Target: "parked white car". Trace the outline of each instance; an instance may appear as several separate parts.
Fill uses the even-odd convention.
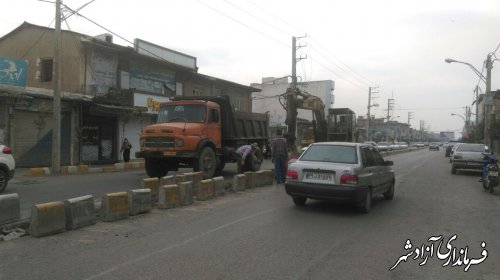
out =
[[[0,193],[4,191],[6,188],[9,180],[13,178],[15,171],[15,161],[12,155],[12,150],[7,146],[0,142]]]

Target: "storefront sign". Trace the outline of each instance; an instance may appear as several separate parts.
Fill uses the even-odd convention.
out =
[[[4,57],[0,57],[0,84],[15,86],[25,87],[26,85],[27,77],[28,65],[27,61],[8,58]]]

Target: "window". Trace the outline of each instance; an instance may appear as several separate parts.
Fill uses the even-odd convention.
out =
[[[45,59],[41,59],[40,64],[40,81],[43,82],[50,82],[52,81],[53,69],[53,59],[51,58],[47,58]]]
[[[193,90],[193,96],[202,96],[203,94],[203,88],[199,87],[195,88]]]
[[[339,163],[344,163],[353,164],[357,163],[357,158],[356,149],[354,146],[332,145],[312,145],[307,149],[301,157],[301,161],[317,161]]]

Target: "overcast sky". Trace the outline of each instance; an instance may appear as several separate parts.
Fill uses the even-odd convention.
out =
[[[89,35],[114,32],[114,44],[129,45],[138,38],[196,57],[200,73],[248,85],[261,82],[261,77],[280,77],[291,75],[292,55],[292,36],[303,37],[297,41],[302,46],[296,54],[305,58],[297,64],[298,81],[332,80],[336,82],[334,107],[350,107],[359,115],[367,115],[368,88],[378,86],[378,97],[373,101],[380,105],[371,109],[376,117],[385,117],[389,97],[395,100],[394,120],[408,122],[408,112],[413,112],[412,127],[419,129],[421,119],[431,131],[461,131],[464,121],[451,113],[465,115],[465,106],[470,106],[475,98],[473,91],[480,78],[465,64],[446,64],[443,60],[447,57],[470,63],[481,72],[487,54],[496,50],[500,43],[500,0],[324,0],[297,1],[293,0],[144,0],[140,1],[124,0],[64,0],[64,4],[75,10],[87,3],[92,2],[80,10],[81,16],[74,15],[62,24],[63,28]],[[1,37],[26,21],[33,24],[54,27],[55,5],[47,1],[17,0],[2,4]],[[500,61],[496,61],[492,73],[492,91],[500,88]],[[500,49],[495,54],[500,58]],[[484,82],[480,86],[484,92]]]

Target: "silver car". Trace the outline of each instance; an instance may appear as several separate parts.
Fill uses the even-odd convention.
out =
[[[484,156],[483,153],[488,153],[488,147],[483,144],[477,144],[461,143],[454,146],[453,152],[451,157],[452,161],[451,173],[456,174],[458,169],[462,169],[482,171],[483,161]]]
[[[392,166],[393,161],[385,161],[376,148],[368,144],[339,142],[312,143],[307,150],[294,162],[288,168],[285,186],[286,193],[291,196],[295,204],[299,206],[304,206],[308,198],[341,202],[349,202],[359,205],[365,214],[370,211],[373,198],[382,195],[389,200],[394,198],[395,176]]]

